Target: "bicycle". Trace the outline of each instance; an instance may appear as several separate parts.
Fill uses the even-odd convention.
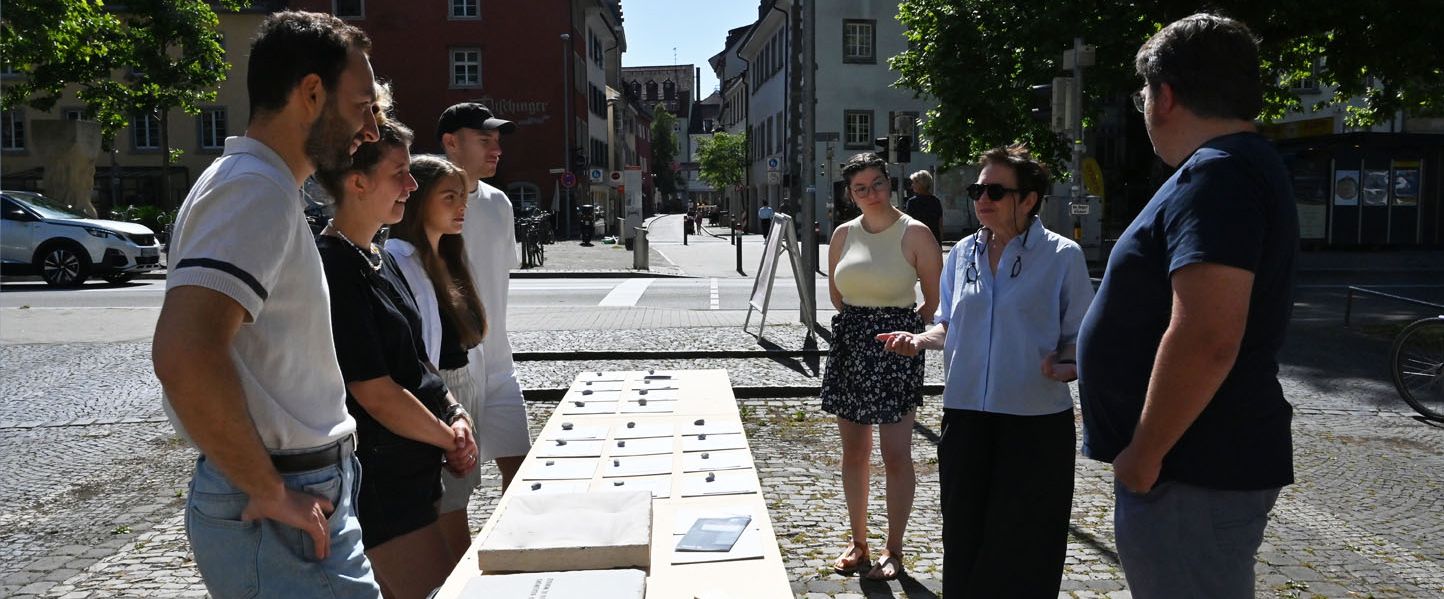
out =
[[[544,219],[533,217],[517,219],[518,236],[522,247],[522,268],[531,268],[543,266],[545,260],[543,240]]]
[[[1411,407],[1425,418],[1438,422],[1444,422],[1444,315],[1417,320],[1404,327],[1395,338],[1390,355],[1392,379],[1400,395]]]

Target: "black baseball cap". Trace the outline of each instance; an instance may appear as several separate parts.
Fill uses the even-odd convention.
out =
[[[511,121],[496,118],[490,110],[482,104],[474,102],[462,102],[454,105],[446,109],[439,118],[437,133],[439,139],[441,135],[454,132],[463,127],[481,130],[497,130],[503,134],[509,134],[515,131],[516,125]]]

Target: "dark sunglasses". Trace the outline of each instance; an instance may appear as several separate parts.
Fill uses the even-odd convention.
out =
[[[980,199],[986,190],[988,199],[994,201],[1000,201],[1009,193],[1014,193],[1021,192],[1021,189],[1003,187],[1001,184],[975,184],[967,185],[966,192],[971,200],[976,201]]]

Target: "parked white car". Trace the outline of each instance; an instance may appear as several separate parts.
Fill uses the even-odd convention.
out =
[[[58,287],[78,287],[91,275],[97,275],[114,284],[125,283],[144,271],[160,269],[160,246],[153,231],[141,224],[89,218],[37,193],[22,191],[0,191],[0,219],[0,260],[6,273],[23,274],[38,274],[50,285]]]

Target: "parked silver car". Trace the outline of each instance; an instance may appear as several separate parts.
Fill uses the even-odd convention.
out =
[[[6,273],[23,274],[38,274],[50,285],[58,287],[77,287],[92,275],[97,275],[114,284],[125,283],[144,271],[160,269],[160,246],[153,231],[141,224],[89,218],[37,193],[22,191],[0,191],[0,219],[0,260]]]

